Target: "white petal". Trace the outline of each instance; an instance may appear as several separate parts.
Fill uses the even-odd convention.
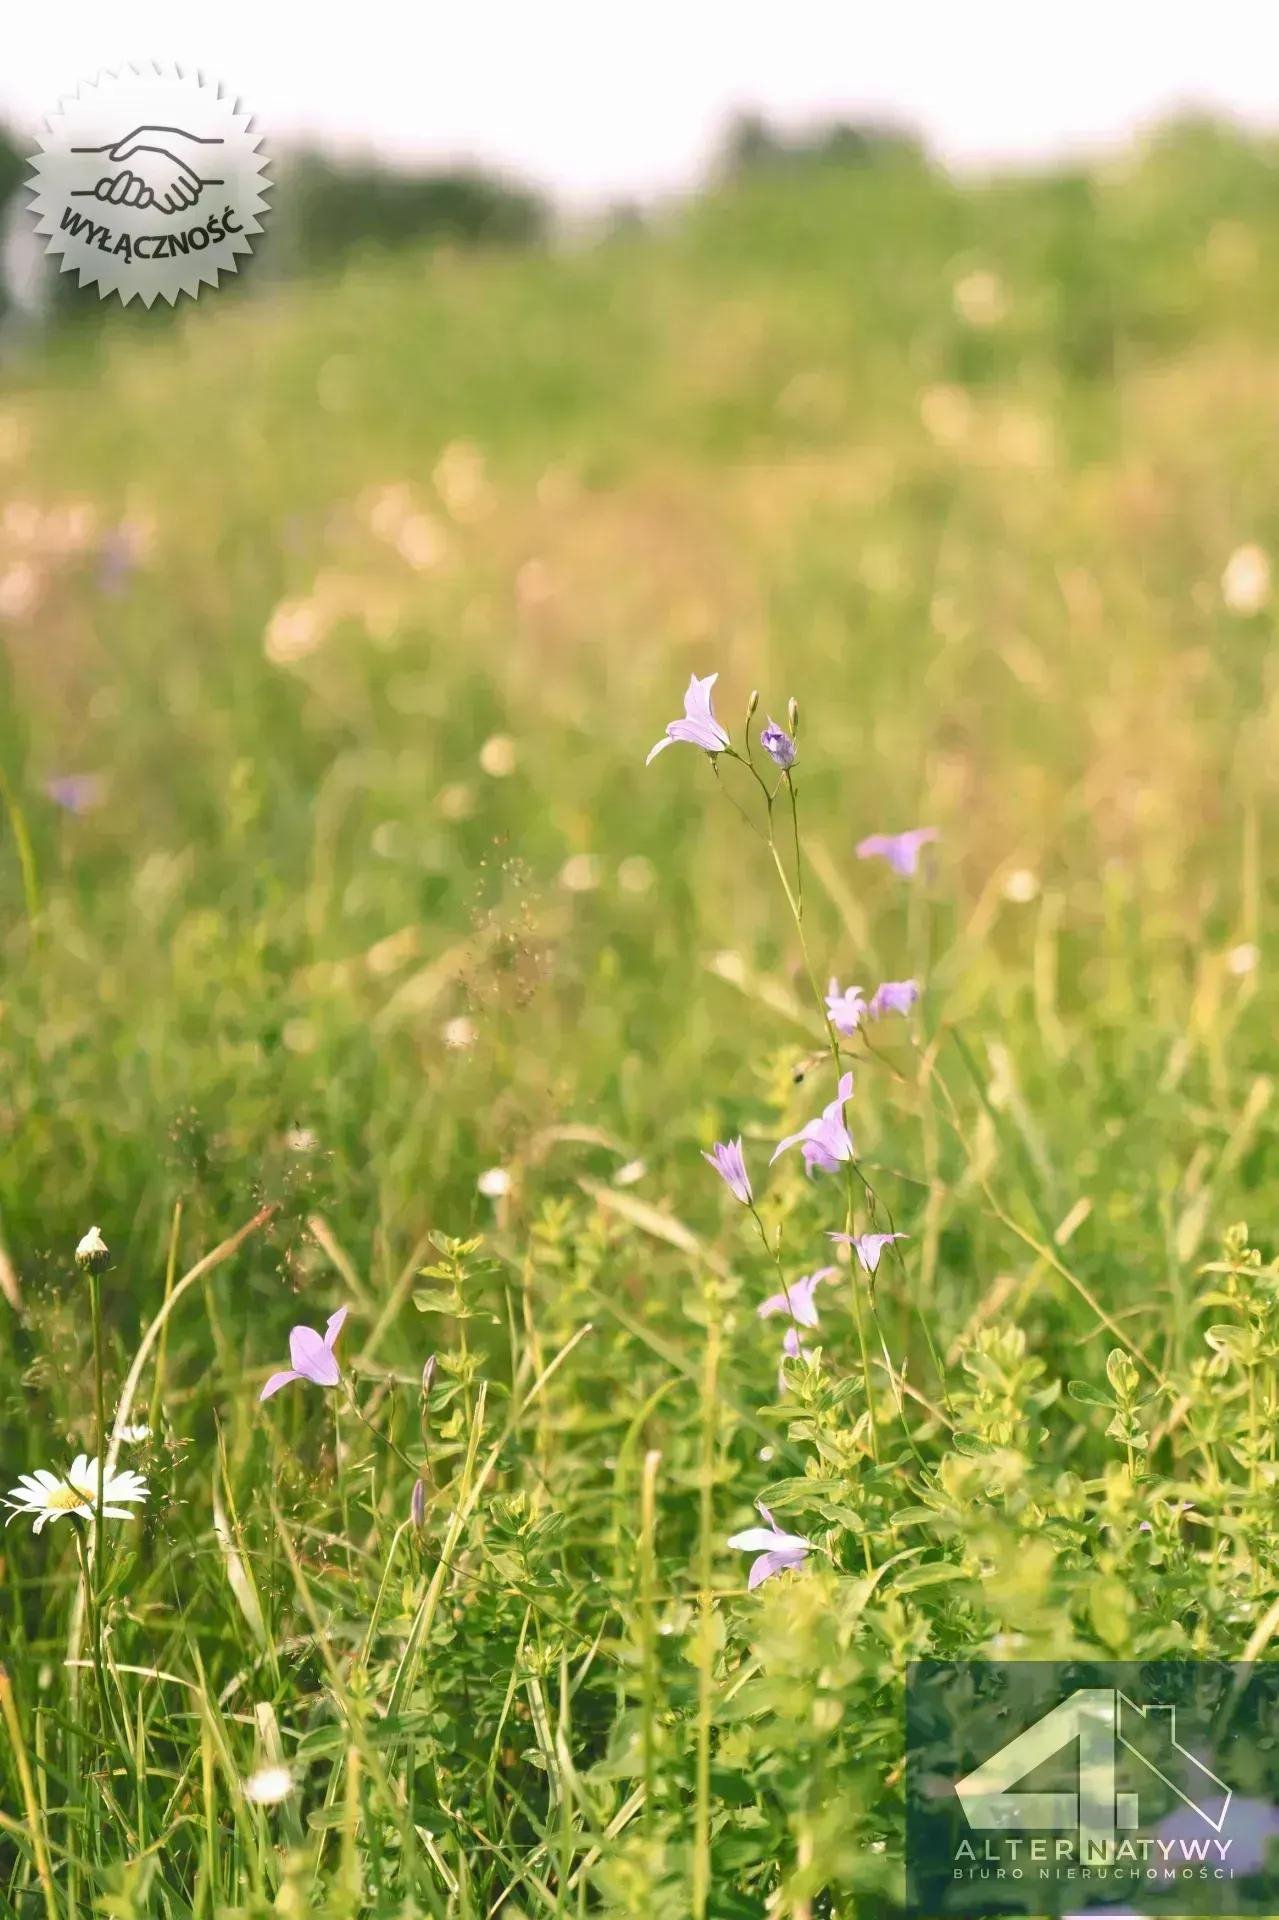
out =
[[[766,1528],[754,1527],[730,1537],[727,1544],[731,1549],[758,1553],[775,1549],[785,1536]]]

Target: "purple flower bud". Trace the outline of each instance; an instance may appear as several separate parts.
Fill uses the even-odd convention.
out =
[[[426,1492],[423,1480],[419,1477],[415,1482],[411,1499],[411,1520],[414,1527],[420,1530],[424,1526],[425,1514]]]
[[[725,1143],[716,1143],[712,1152],[703,1152],[703,1158],[716,1170],[737,1199],[744,1205],[750,1205],[753,1197],[748,1173],[745,1165],[741,1136],[735,1140]]]
[[[770,717],[768,724],[760,731],[760,744],[778,766],[787,771],[796,763],[797,751],[793,738]]]
[[[421,1382],[421,1392],[423,1399],[429,1398],[436,1368],[436,1356],[434,1352],[427,1360],[422,1371]]]

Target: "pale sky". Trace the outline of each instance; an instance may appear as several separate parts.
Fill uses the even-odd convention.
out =
[[[514,170],[574,206],[666,193],[694,185],[734,110],[755,107],[786,126],[835,113],[891,118],[921,129],[933,149],[958,166],[982,166],[1110,147],[1170,110],[1194,104],[1226,111],[1256,127],[1279,129],[1279,7],[1267,0],[822,0],[415,0],[363,0],[355,7],[224,0],[177,9],[171,0],[13,0],[0,35],[0,119],[29,130],[79,81],[124,61],[161,60],[198,70],[240,96],[270,145],[303,134],[396,157],[479,160]]]

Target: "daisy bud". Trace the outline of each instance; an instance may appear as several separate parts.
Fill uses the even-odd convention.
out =
[[[87,1271],[94,1274],[100,1273],[105,1267],[109,1258],[109,1250],[100,1232],[99,1226],[94,1225],[78,1242],[75,1252],[75,1259],[78,1266]]]
[[[411,1518],[413,1526],[419,1530],[423,1527],[425,1519],[426,1491],[423,1479],[418,1478],[415,1483],[411,1499]]]

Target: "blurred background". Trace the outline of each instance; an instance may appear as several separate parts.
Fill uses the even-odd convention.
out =
[[[1264,5],[1231,0],[1206,21],[1189,10],[1098,4],[1029,10],[1010,0],[982,0],[959,14],[920,0],[889,9],[802,0],[779,21],[773,9],[711,1],[691,8],[669,1],[602,14],[583,0],[552,0],[534,13],[501,3],[410,13],[390,0],[375,0],[343,36],[299,36],[288,17],[236,0],[205,11],[188,47],[175,42],[171,10],[150,0],[131,0],[109,17],[77,0],[56,16],[31,8],[8,23],[0,95],[0,202],[12,196],[33,128],[79,81],[127,60],[185,60],[241,97],[269,141],[278,184],[270,245],[258,245],[259,275],[316,272],[365,249],[424,241],[532,243],[646,213],[744,167],[831,154],[852,165],[902,146],[969,174],[1117,151],[1136,134],[1184,113],[1220,115],[1263,132],[1279,120],[1273,72],[1279,36]],[[38,308],[50,291],[15,203],[6,221],[8,294]]]
[[[548,1156],[630,1173],[643,1196],[717,1219],[696,1150],[727,1130],[774,1137],[804,1022],[768,868],[692,753],[642,763],[693,672],[718,672],[720,713],[737,731],[753,686],[768,712],[800,699],[814,950],[849,978],[922,977],[928,1013],[981,1035],[990,1097],[1016,1115],[1053,1220],[1084,1190],[1115,1247],[1195,1243],[1211,1211],[1197,1143],[1205,1112],[1230,1140],[1266,1058],[1261,923],[1279,708],[1270,570],[1278,533],[1279,67],[1268,8],[796,6],[406,10],[374,1],[338,36],[229,0],[174,39],[171,9],[26,9],[7,23],[0,91],[9,298],[0,402],[0,771],[3,777],[5,1231],[38,1249],[93,1220],[152,1259],[179,1191],[213,1230],[258,1190],[324,1209],[359,1259],[395,1271],[426,1225],[483,1223]],[[120,58],[186,58],[239,93],[265,134],[276,180],[267,234],[234,282],[175,310],[122,310],[47,274],[21,205],[25,143],[62,92]],[[863,1150],[891,1140],[898,1216],[924,1205],[924,1294],[1000,1256],[945,1138],[923,1137],[917,1088],[889,1075],[860,1097]],[[945,849],[922,888],[905,891],[852,860],[863,834],[930,822]],[[1113,1145],[1140,1117],[1159,1144],[1135,1171]]]

